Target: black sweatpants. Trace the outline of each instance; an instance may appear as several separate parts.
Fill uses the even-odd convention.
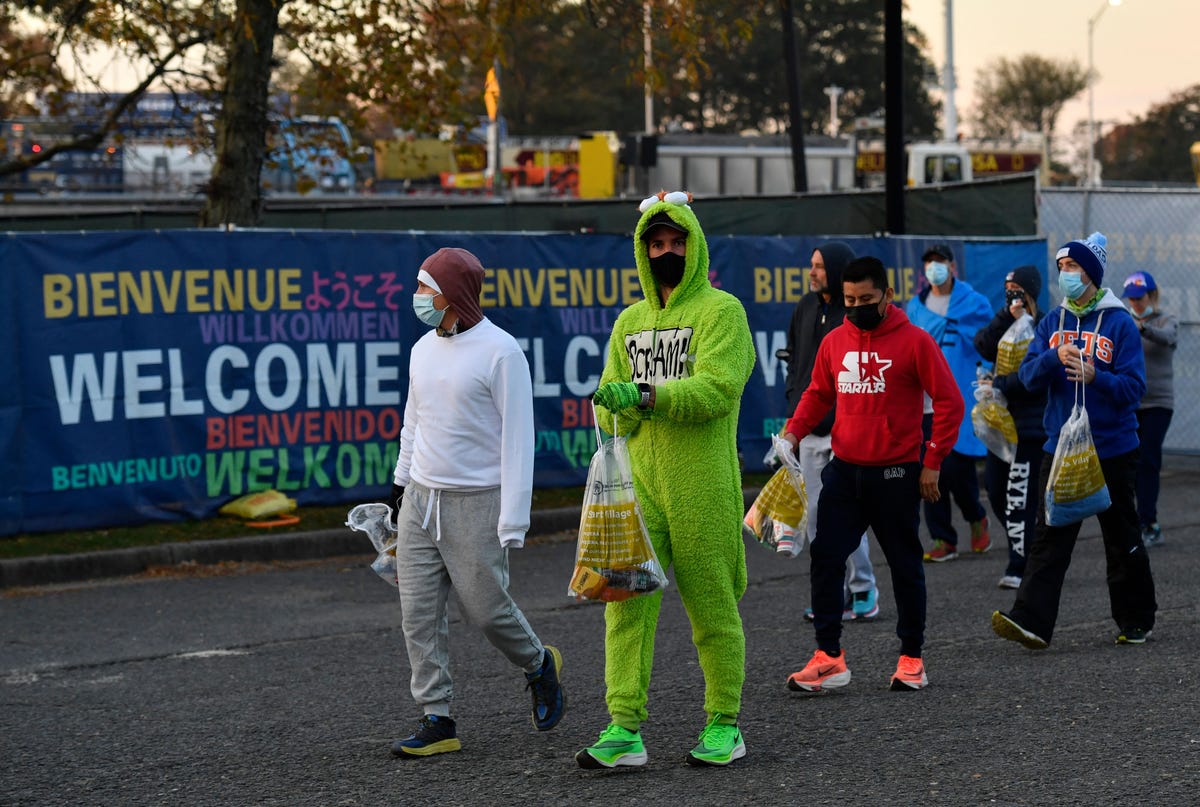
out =
[[[993,511],[1007,538],[1009,553],[1005,574],[1023,578],[1027,558],[1035,536],[1038,510],[1044,495],[1044,485],[1040,476],[1044,439],[1018,441],[1014,461],[1010,464],[989,452],[985,462],[985,485]]]
[[[919,537],[919,462],[882,467],[855,465],[834,457],[822,472],[822,488],[818,503],[816,535],[810,549],[814,624],[818,647],[827,652],[839,651],[844,603],[843,589],[847,559],[858,546],[865,530],[870,527],[886,558],[891,572],[897,615],[897,633],[901,643],[901,654],[920,658],[923,644],[926,615],[926,590],[923,562],[923,550]]]
[[[1157,604],[1148,553],[1143,544],[1135,502],[1135,491],[1138,451],[1134,451],[1099,461],[1112,502],[1108,509],[1097,515],[1105,550],[1111,614],[1119,629],[1138,628],[1148,630],[1154,627]],[[1018,624],[1049,642],[1056,624],[1062,587],[1082,522],[1057,527],[1045,524],[1044,497],[1039,502],[1036,534],[1011,614]],[[1043,452],[1040,479],[1048,479],[1053,456]]]

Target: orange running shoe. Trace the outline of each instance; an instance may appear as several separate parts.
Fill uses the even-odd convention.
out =
[[[985,515],[980,521],[970,523],[971,543],[971,548],[974,553],[986,553],[991,547],[991,543],[988,531],[988,520]]]
[[[940,540],[935,540],[932,549],[924,554],[924,561],[938,563],[952,560],[957,557],[957,550],[956,546]]]
[[[847,667],[844,650],[838,657],[833,657],[818,649],[804,669],[794,673],[787,679],[787,687],[794,691],[819,692],[828,689],[838,688],[847,685],[851,679],[851,674]]]
[[[920,690],[929,684],[922,658],[901,655],[895,672],[891,679],[890,686],[891,691],[899,691]]]

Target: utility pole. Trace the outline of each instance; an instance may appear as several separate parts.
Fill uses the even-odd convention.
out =
[[[655,133],[653,107],[653,98],[651,84],[652,58],[651,31],[651,9],[649,0],[643,0],[643,45],[644,67],[644,129],[647,134]]]
[[[888,233],[895,235],[906,234],[906,218],[904,192],[906,171],[906,157],[904,143],[903,76],[903,53],[902,0],[885,0],[885,127],[886,225]]]
[[[783,40],[787,73],[789,119],[789,131],[793,172],[794,193],[807,193],[807,176],[804,140],[804,120],[801,98],[799,68],[795,34],[795,26],[792,0],[785,0],[781,3],[783,18]]]
[[[957,114],[955,100],[956,81],[954,63],[953,4],[953,0],[945,0],[945,42],[946,56],[943,77],[944,120],[945,124],[944,140],[948,142],[957,142]]]

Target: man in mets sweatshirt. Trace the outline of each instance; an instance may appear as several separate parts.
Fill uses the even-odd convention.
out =
[[[817,506],[817,534],[811,548],[812,603],[818,648],[807,666],[787,679],[789,689],[812,692],[844,686],[852,679],[840,644],[845,564],[867,527],[871,527],[891,569],[901,654],[890,684],[892,690],[919,690],[929,683],[922,660],[926,607],[923,551],[919,537],[919,501],[937,501],[940,465],[955,443],[966,406],[946,360],[930,335],[911,323],[903,310],[892,305],[894,295],[883,264],[873,256],[852,260],[842,275],[846,314],[844,324],[830,333],[820,345],[810,383],[786,428],[786,440],[796,446],[836,403],[837,412],[832,431],[833,459],[822,472],[823,486]],[[923,404],[926,393],[933,401],[932,434],[921,461]]]

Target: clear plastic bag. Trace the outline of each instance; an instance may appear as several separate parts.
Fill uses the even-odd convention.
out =
[[[786,440],[777,435],[772,437],[772,449],[768,456],[773,455],[782,465],[762,488],[743,520],[744,532],[766,547],[780,553],[795,556],[803,546],[809,514],[806,487],[798,460]]]
[[[1011,463],[1015,457],[1018,438],[1015,422],[1007,407],[1007,402],[1003,394],[990,384],[976,384],[974,391],[976,402],[971,412],[971,419],[974,433],[992,453],[1007,463]]]
[[[1006,331],[998,343],[995,370],[996,375],[1006,375],[1016,372],[1027,353],[1035,333],[1035,326],[1033,318],[1030,314],[1026,313],[1016,320]]]
[[[1046,523],[1052,526],[1062,526],[1075,523],[1105,510],[1111,505],[1111,499],[1091,434],[1089,418],[1082,401],[1084,383],[1078,382],[1076,389],[1076,400],[1071,413],[1060,434],[1048,477],[1045,494]]]
[[[667,585],[667,577],[653,549],[634,490],[631,465],[625,437],[616,435],[606,440],[596,427],[597,449],[590,463],[578,536],[575,567],[568,589],[568,596],[605,601],[619,601],[660,590]]]
[[[398,587],[396,550],[397,544],[397,535],[390,506],[383,503],[367,503],[356,506],[349,511],[346,526],[366,534],[379,555],[370,566],[384,581]]]

